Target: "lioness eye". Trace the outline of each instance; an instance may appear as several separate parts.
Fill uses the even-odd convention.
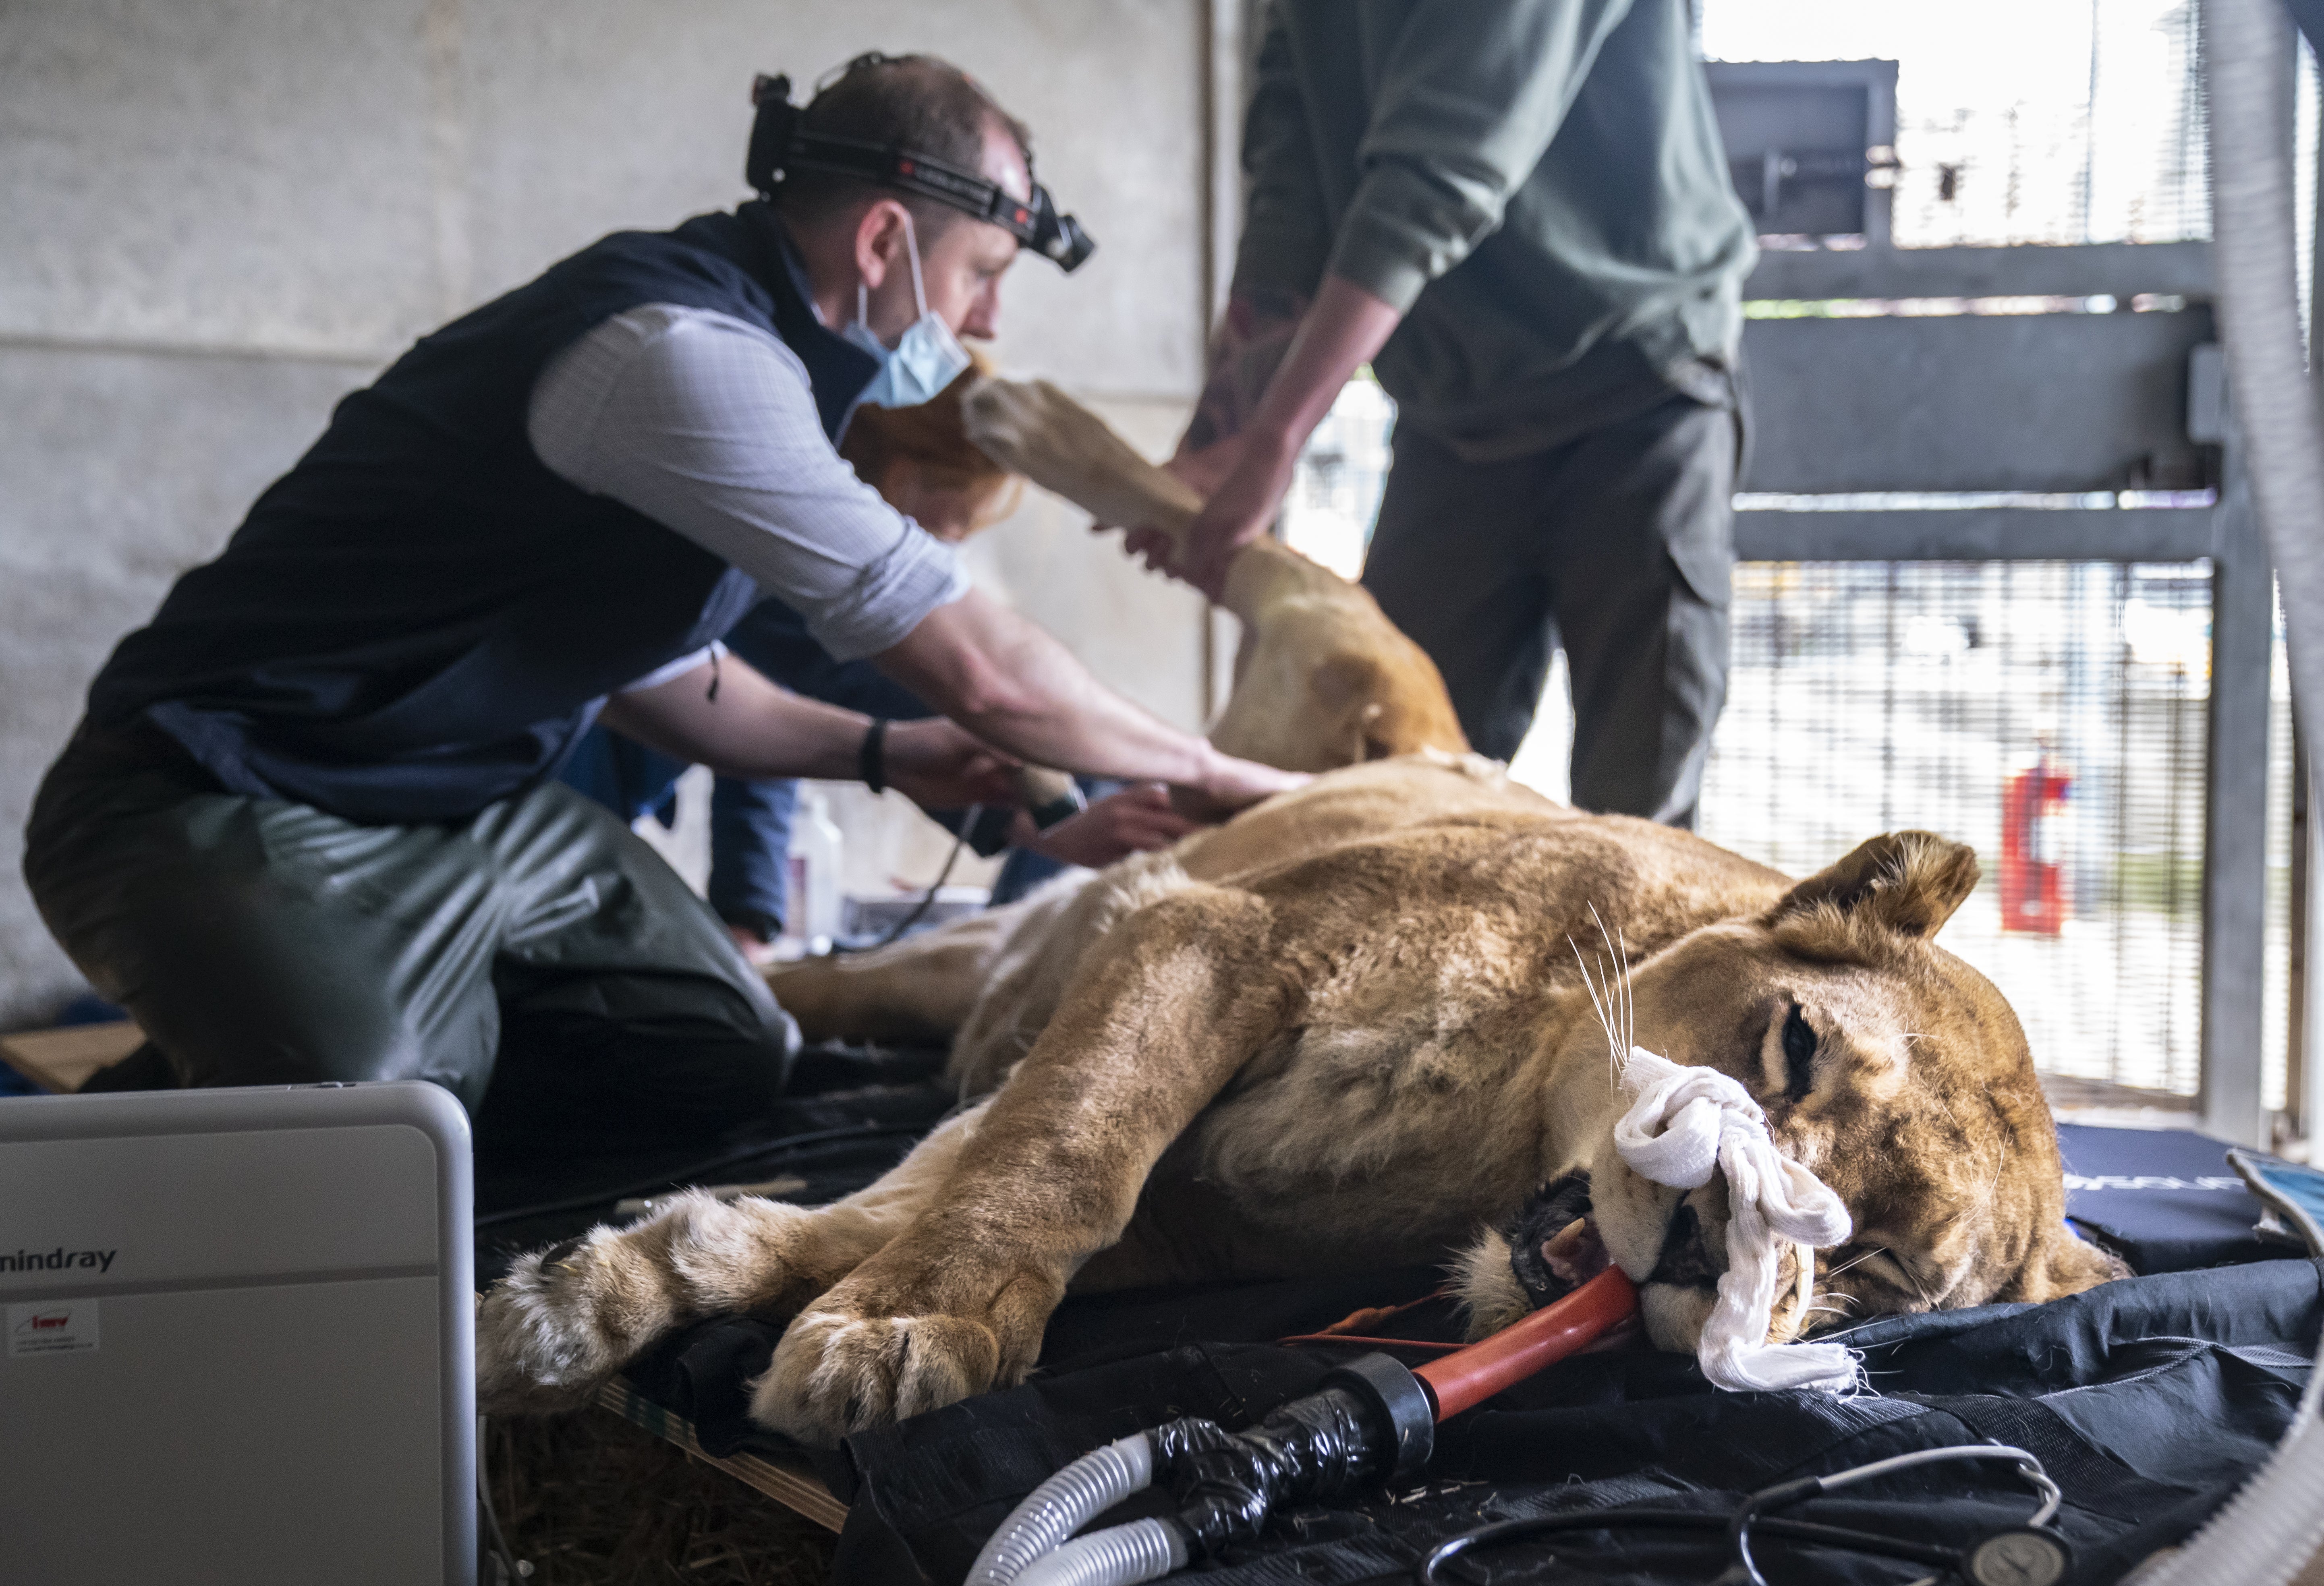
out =
[[[1812,1086],[1812,1062],[1818,1043],[1816,1035],[1805,1020],[1802,1008],[1795,1001],[1790,1007],[1782,1036],[1786,1069],[1785,1096],[1794,1102],[1805,1099]]]

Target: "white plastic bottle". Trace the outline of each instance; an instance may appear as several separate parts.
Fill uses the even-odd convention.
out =
[[[796,950],[812,954],[828,953],[841,925],[844,840],[842,832],[831,817],[824,792],[810,786],[801,789],[790,835],[784,935],[797,944]]]

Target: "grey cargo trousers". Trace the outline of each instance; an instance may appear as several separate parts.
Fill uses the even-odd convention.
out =
[[[612,813],[564,785],[544,784],[455,823],[361,825],[300,804],[226,794],[155,729],[79,733],[44,781],[26,832],[25,877],[46,923],[97,991],[130,1010],[181,1086],[427,1078],[454,1092],[481,1125],[547,1144],[711,1138],[762,1111],[780,1092],[798,1034],[707,906]]]
[[[1692,826],[1712,728],[1725,699],[1738,414],[1675,396],[1638,416],[1596,429],[1568,444],[1506,461],[1472,463],[1407,422],[1396,429],[1393,463],[1361,580],[1390,618],[1437,662],[1471,746],[1494,759],[1510,759],[1534,720],[1554,648],[1564,648],[1574,703],[1572,798],[1579,807]]]

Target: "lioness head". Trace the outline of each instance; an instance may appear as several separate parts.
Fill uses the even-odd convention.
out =
[[[1631,981],[1636,1044],[1680,1064],[1707,1065],[1739,1080],[1766,1111],[1776,1147],[1813,1171],[1846,1201],[1855,1229],[1846,1245],[1813,1254],[1812,1296],[1797,1285],[1797,1252],[1788,1258],[1770,1339],[1779,1342],[1879,1315],[2006,1301],[2037,1302],[2079,1292],[2127,1270],[2068,1229],[2056,1134],[2018,1019],[1992,983],[1931,940],[1978,881],[1978,864],[1969,848],[1923,832],[1877,836],[1788,891],[1765,913],[1696,929],[1637,967]],[[1727,1195],[1723,1178],[1690,1193],[1651,1183],[1630,1169],[1614,1150],[1609,1132],[1587,1170],[1553,1186],[1510,1236],[1511,1265],[1534,1304],[1609,1259],[1638,1282],[1648,1336],[1665,1350],[1694,1350],[1726,1265]]]

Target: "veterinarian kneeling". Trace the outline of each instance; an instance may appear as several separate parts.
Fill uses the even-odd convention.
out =
[[[966,362],[954,334],[993,335],[999,281],[1026,242],[1071,269],[1089,244],[1032,182],[1027,134],[961,72],[932,59],[867,56],[798,113],[782,81],[764,85],[750,168],[761,199],[657,234],[614,234],[419,343],[373,385],[341,402],[321,440],[260,499],[219,558],[182,576],[150,625],[124,641],[93,685],[87,718],[42,787],[27,832],[26,879],[48,924],[96,988],[132,1012],[152,1045],[95,1083],[101,1088],[427,1077],[478,1111],[567,1139],[600,1122],[631,1138],[715,1130],[779,1092],[797,1034],[710,910],[612,814],[551,779],[592,720],[734,776],[859,777],[936,808],[1010,799],[1010,755],[1091,773],[1185,785],[1234,807],[1298,779],[1222,755],[1105,691],[1053,638],[968,588],[952,552],[860,483],[833,447],[858,402],[908,406],[938,392]],[[890,727],[779,691],[716,642],[762,594],[780,596],[835,657],[866,657],[949,717]]]

